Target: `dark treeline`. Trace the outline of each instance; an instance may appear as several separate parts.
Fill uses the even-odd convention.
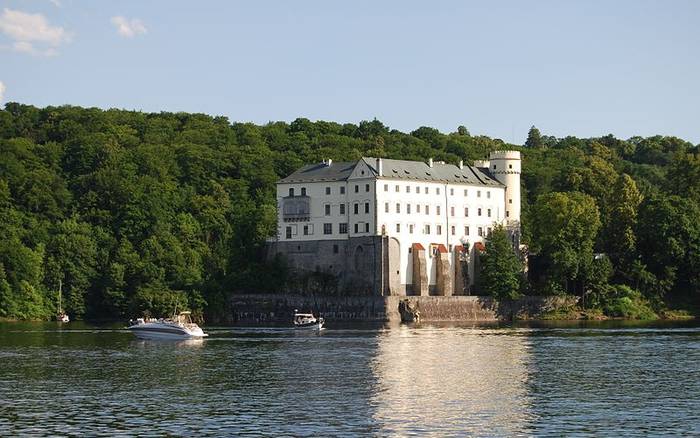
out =
[[[589,139],[546,137],[533,128],[523,148],[483,136],[472,136],[463,126],[448,135],[424,126],[408,134],[392,130],[377,120],[348,124],[298,119],[291,123],[277,122],[262,126],[198,114],[176,113],[151,114],[131,111],[57,107],[40,108],[9,102],[0,113],[0,318],[50,318],[56,310],[58,284],[62,283],[65,308],[75,318],[118,319],[148,311],[159,315],[171,312],[175,304],[215,317],[225,310],[228,295],[237,292],[276,292],[283,286],[287,273],[282,263],[264,264],[264,240],[276,233],[275,181],[304,164],[330,158],[340,161],[372,156],[414,160],[437,159],[455,163],[483,158],[491,150],[514,148],[523,151],[523,234],[532,256],[531,284],[521,285],[523,293],[572,294],[583,296],[586,307],[610,307],[624,315],[638,298],[660,309],[669,297],[696,298],[700,280],[700,166],[697,146],[673,137],[617,139],[611,136]]]

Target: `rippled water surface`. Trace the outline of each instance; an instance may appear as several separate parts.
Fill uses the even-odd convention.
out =
[[[211,337],[201,342],[151,342],[135,340],[126,330],[73,323],[63,326],[51,323],[0,323],[0,435],[183,435],[358,436],[438,436],[589,435],[593,436],[700,435],[700,329],[696,324],[616,327],[606,326],[492,327],[421,326],[330,328],[319,333],[277,329],[207,328]]]

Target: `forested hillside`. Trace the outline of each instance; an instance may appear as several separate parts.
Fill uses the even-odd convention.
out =
[[[65,308],[75,318],[113,319],[126,318],[146,310],[160,315],[171,311],[175,302],[215,317],[231,292],[275,292],[287,274],[282,264],[265,265],[263,255],[264,240],[276,233],[274,182],[304,164],[328,158],[341,161],[370,156],[415,160],[439,159],[455,163],[483,158],[490,150],[513,148],[523,151],[523,232],[533,258],[532,284],[522,286],[524,293],[543,294],[573,293],[584,297],[587,307],[606,307],[625,316],[625,306],[642,296],[659,310],[670,295],[688,301],[697,298],[700,281],[700,159],[697,146],[673,137],[617,139],[611,136],[588,139],[546,137],[533,128],[524,147],[517,147],[489,137],[471,135],[463,126],[446,135],[426,126],[409,133],[392,130],[377,120],[348,124],[302,119],[259,126],[201,114],[140,112],[63,107],[40,108],[9,102],[0,113],[0,318],[49,318],[55,312],[59,280],[63,285]]]

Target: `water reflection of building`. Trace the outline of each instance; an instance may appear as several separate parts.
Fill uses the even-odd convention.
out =
[[[381,434],[397,435],[424,434],[474,436],[510,436],[520,433],[526,433],[532,417],[527,387],[529,348],[529,339],[514,332],[507,335],[501,330],[456,328],[420,329],[403,328],[385,331],[379,341],[377,355],[373,363],[373,370],[377,383],[371,402],[375,410],[374,421],[382,430]]]

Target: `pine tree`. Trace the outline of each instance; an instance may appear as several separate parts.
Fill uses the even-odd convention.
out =
[[[544,145],[542,139],[540,131],[533,125],[529,130],[527,139],[524,145],[529,148],[543,148]]]

